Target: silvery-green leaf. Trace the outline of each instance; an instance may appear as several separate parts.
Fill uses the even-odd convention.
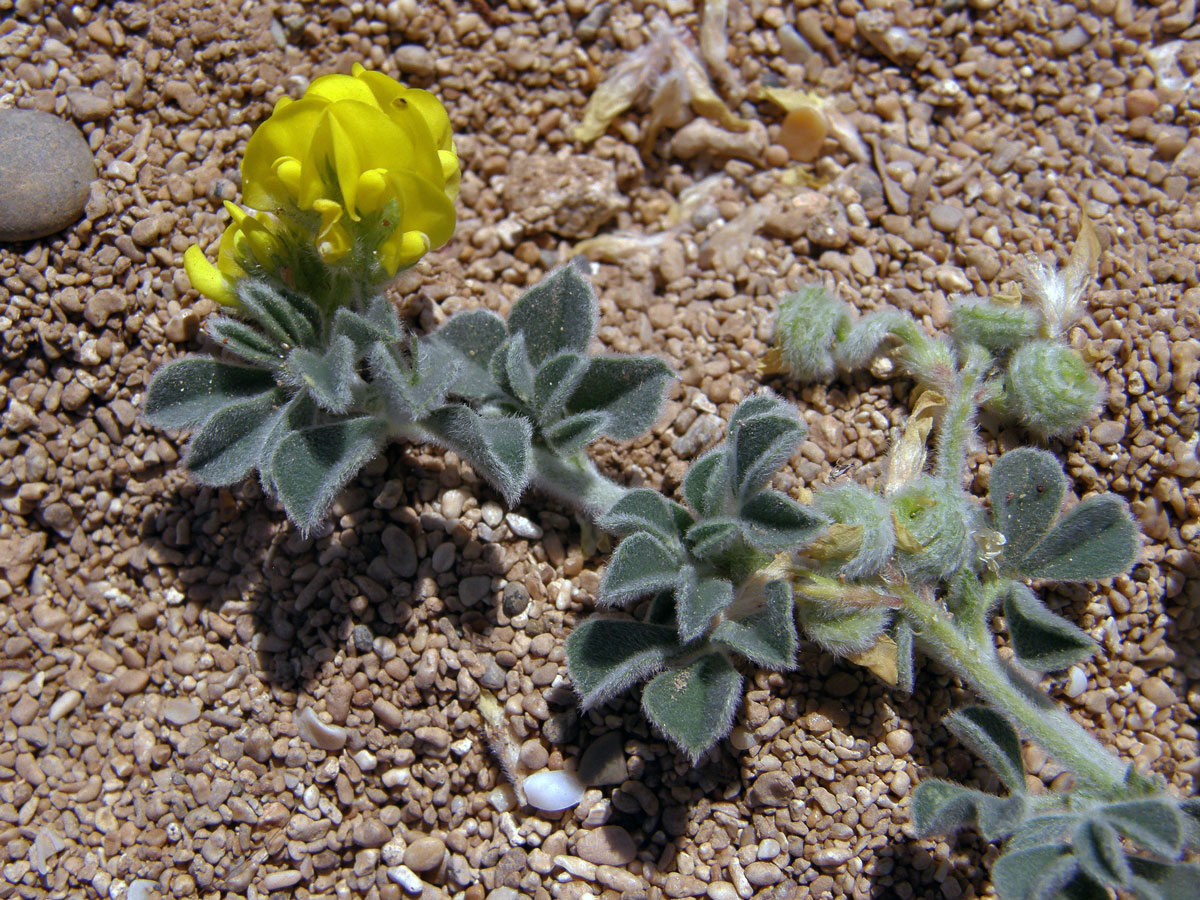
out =
[[[660,670],[668,657],[679,649],[673,628],[627,620],[604,618],[590,618],[574,629],[566,640],[568,670],[585,710],[601,704]]]
[[[729,733],[741,693],[741,677],[722,652],[710,652],[681,667],[671,666],[658,673],[646,686],[643,692],[642,707],[647,718],[668,738],[687,754],[694,764],[704,752]]]
[[[685,499],[694,511],[702,518],[723,513],[726,499],[729,493],[729,472],[726,451],[722,446],[710,450],[702,455],[691,465],[684,478],[682,487]]]
[[[681,572],[681,560],[678,554],[657,538],[646,532],[638,532],[623,539],[617,547],[607,567],[600,588],[598,602],[607,605],[620,605],[663,590],[674,589]]]
[[[945,720],[946,727],[991,767],[1010,791],[1021,793],[1026,789],[1024,764],[1021,749],[1021,741],[1012,725],[997,712],[987,707],[971,706],[952,712]]]
[[[260,394],[277,386],[274,377],[261,369],[235,365],[203,356],[196,356],[173,361],[155,372],[141,411],[151,425],[164,428],[185,428],[198,425],[220,408]]]
[[[629,490],[603,515],[597,520],[597,526],[612,534],[624,537],[637,531],[649,531],[669,545],[678,544],[684,531],[693,524],[690,514],[680,505],[671,501],[658,492],[647,488]]]
[[[238,300],[242,312],[250,317],[270,336],[287,348],[313,346],[321,330],[321,312],[312,301],[300,294],[253,279],[240,279],[237,286]]]
[[[285,396],[282,390],[274,390],[223,407],[206,419],[189,443],[184,458],[184,465],[200,483],[215,487],[237,484],[263,462],[269,438],[285,409]]]
[[[1076,626],[1052,612],[1023,584],[1013,582],[1004,597],[1003,610],[1014,652],[1021,664],[1037,671],[1058,671],[1089,658],[1095,651],[1097,645],[1094,640]]]
[[[1059,461],[1048,452],[1031,448],[1020,448],[1003,454],[992,467],[989,485],[989,495],[995,528],[1005,536],[1003,561],[1006,568],[1016,566],[1049,529],[1058,515],[1066,490],[1066,480]]]
[[[733,585],[727,580],[716,578],[700,578],[692,565],[684,565],[675,593],[675,601],[679,638],[684,643],[694,641],[707,631],[715,615],[725,609],[733,601]]]
[[[288,357],[286,367],[288,374],[310,393],[319,406],[326,411],[338,415],[348,411],[353,401],[355,388],[363,384],[356,370],[356,357],[353,342],[343,335],[333,339],[324,353],[320,354],[303,347],[292,350]]]
[[[768,490],[755,493],[742,505],[739,513],[743,535],[747,542],[756,548],[765,552],[777,552],[795,549],[817,537],[822,530],[828,526],[828,521],[823,515],[792,500],[779,492]]]
[[[566,403],[565,412],[571,414],[594,410],[606,413],[610,419],[605,434],[616,440],[632,440],[654,425],[661,411],[666,383],[674,376],[668,364],[654,357],[622,356],[600,356],[591,359]]]
[[[384,442],[386,427],[373,417],[362,417],[324,425],[315,426],[287,434],[275,450],[271,464],[271,469],[276,489],[288,515],[304,534],[313,531],[325,517],[337,494],[368,460],[376,454]]]
[[[1138,530],[1124,501],[1114,495],[1107,494],[1088,498],[1070,511],[1021,561],[1019,572],[1025,576],[1063,581],[1081,581],[1108,578],[1128,571],[1136,560],[1139,549]]]
[[[595,331],[597,316],[596,303],[592,287],[571,264],[555,271],[513,303],[508,318],[508,333],[523,335],[530,361],[536,369],[547,359],[564,351],[585,353]]]
[[[510,506],[515,505],[529,482],[532,465],[532,428],[527,418],[483,415],[463,405],[450,404],[434,410],[419,423],[427,429],[434,441],[458,454],[501,493]]]
[[[276,369],[282,365],[285,354],[278,344],[247,323],[225,316],[217,316],[209,320],[206,325],[206,330],[210,338],[223,350],[248,362],[271,369]]]
[[[425,339],[433,350],[449,363],[459,365],[459,370],[451,391],[458,396],[473,400],[487,400],[497,395],[499,389],[490,372],[489,366],[495,353],[507,338],[504,320],[492,312],[481,309],[474,309],[456,314]]]
[[[765,607],[740,618],[728,618],[717,626],[712,635],[713,643],[727,647],[759,666],[776,671],[785,671],[794,667],[796,650],[798,642],[793,612],[792,589],[785,581],[770,581],[765,586]]]

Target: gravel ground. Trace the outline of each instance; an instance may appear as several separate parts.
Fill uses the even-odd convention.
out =
[[[912,839],[907,808],[913,783],[934,774],[994,787],[994,778],[937,723],[965,692],[927,665],[909,697],[809,647],[796,674],[754,674],[736,732],[693,769],[645,726],[633,699],[580,717],[566,681],[561,638],[589,610],[604,557],[583,554],[577,523],[535,495],[512,514],[457,460],[423,448],[392,447],[340,498],[328,533],[303,541],[253,483],[228,492],[196,488],[178,470],[179,440],[141,425],[137,412],[148,375],[165,360],[199,347],[196,328],[212,306],[189,289],[180,261],[190,243],[213,248],[226,219],[219,200],[237,198],[240,148],[277,98],[357,61],[437,91],[451,112],[465,171],[456,239],[404,276],[395,296],[419,328],[478,304],[498,311],[595,233],[633,237],[592,241],[606,348],[666,356],[682,375],[653,434],[597,454],[611,477],[674,491],[690,459],[720,436],[722,417],[755,386],[776,296],[806,279],[827,279],[862,310],[889,301],[942,328],[954,293],[1000,290],[1024,251],[1066,256],[1085,210],[1105,246],[1090,315],[1072,335],[1109,384],[1108,408],[1072,443],[1056,444],[1080,495],[1110,489],[1130,500],[1147,536],[1140,565],[1110,586],[1057,590],[1050,599],[1102,642],[1105,653],[1052,686],[1080,720],[1183,792],[1193,791],[1200,708],[1197,415],[1200,224],[1200,41],[1192,3],[970,1],[916,9],[906,2],[808,6],[731,2],[729,66],[716,73],[719,93],[755,126],[743,136],[667,127],[644,147],[647,109],[634,110],[586,147],[571,136],[590,94],[661,13],[693,33],[700,17],[690,0],[614,4],[555,0],[237,4],[220,0],[59,4],[0,0],[0,105],[48,110],[80,124],[99,171],[81,221],[50,239],[0,247],[0,570],[0,897],[587,898],[991,897],[985,867],[997,852],[970,835],[953,843]],[[871,482],[904,415],[907,384],[860,376],[824,388],[769,382],[800,405],[813,430],[779,486],[814,485],[846,473]],[[480,689],[501,700],[524,772],[572,765],[586,753],[606,764],[578,808],[548,816],[518,805],[483,737]],[[830,98],[846,125],[802,172],[790,172],[775,105],[753,98],[756,84],[791,84]],[[1025,441],[1022,433],[987,431],[972,465],[981,491],[996,451]],[[1047,786],[1065,775],[1031,751],[1030,767]]]

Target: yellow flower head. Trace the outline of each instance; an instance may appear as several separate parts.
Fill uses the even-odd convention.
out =
[[[243,162],[243,191],[246,205],[265,212],[291,208],[319,213],[317,248],[327,263],[340,259],[352,248],[357,226],[370,216],[384,216],[383,238],[377,249],[381,264],[389,275],[450,240],[456,222],[453,201],[459,187],[459,166],[446,111],[438,100],[426,91],[408,88],[380,73],[368,72],[356,64],[352,75],[327,75],[315,80],[300,100],[280,99],[271,117],[250,137]]]
[[[249,139],[242,164],[244,201],[253,213],[226,202],[232,221],[222,237],[215,266],[194,246],[184,256],[185,270],[197,291],[223,304],[236,304],[235,281],[258,270],[288,278],[300,244],[316,250],[324,264],[342,261],[357,245],[372,252],[387,277],[414,263],[426,252],[444,245],[453,234],[460,172],[448,115],[436,97],[426,91],[408,88],[391,78],[355,65],[352,75],[327,75],[315,80],[300,100],[280,99],[271,115]]]

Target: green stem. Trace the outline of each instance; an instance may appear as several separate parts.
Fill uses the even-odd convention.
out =
[[[614,482],[601,474],[584,452],[580,452],[566,460],[542,448],[534,446],[534,472],[532,486],[590,518],[594,519],[604,514],[630,490]]]
[[[1100,798],[1116,798],[1124,795],[1126,764],[1113,755],[1069,715],[998,658],[990,638],[982,643],[963,631],[948,610],[906,586],[892,585],[903,601],[902,613],[912,625],[915,638],[922,650],[963,680],[982,700],[1002,714],[1027,738],[1038,744],[1074,774],[1077,788],[1081,793]]]
[[[986,353],[973,344],[969,349],[967,357],[939,429],[937,464],[937,477],[951,489],[960,490],[963,482],[968,442],[973,430],[978,401],[977,396],[980,380],[990,361]]]

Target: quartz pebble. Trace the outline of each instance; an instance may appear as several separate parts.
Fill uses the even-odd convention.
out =
[[[336,752],[344,746],[347,740],[347,731],[343,727],[322,722],[317,716],[311,707],[305,707],[296,718],[297,729],[300,737],[310,745],[329,752]]]
[[[26,241],[56,233],[78,219],[83,212],[96,171],[92,155],[85,138],[74,125],[53,115],[35,110],[0,108],[0,241]]]
[[[571,808],[578,804],[586,789],[585,785],[573,774],[563,770],[553,771],[546,770],[529,775],[522,783],[522,789],[529,805],[544,812],[555,812]]]
[[[200,709],[194,702],[184,699],[170,699],[163,706],[163,717],[172,724],[181,726],[189,724],[197,720],[200,715]]]

